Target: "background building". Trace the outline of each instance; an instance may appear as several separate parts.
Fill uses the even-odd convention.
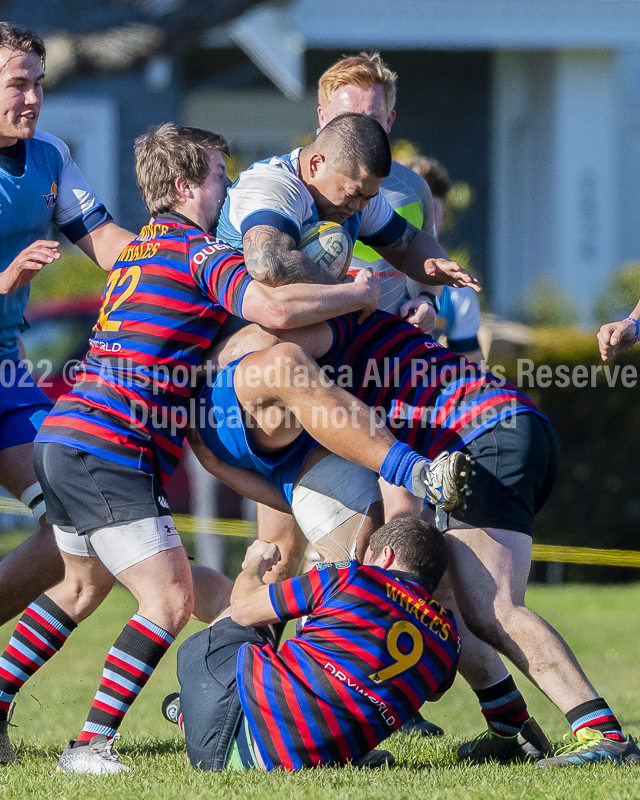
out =
[[[49,72],[52,76],[41,125],[69,141],[83,170],[123,223],[136,228],[145,216],[132,177],[132,140],[150,123],[172,119],[213,128],[230,137],[240,165],[299,145],[315,131],[315,84],[320,73],[341,54],[376,49],[399,74],[398,118],[391,137],[411,140],[425,154],[435,155],[447,165],[454,179],[468,183],[473,193],[473,208],[460,219],[445,245],[468,248],[471,264],[486,281],[488,306],[502,316],[522,317],[524,300],[541,276],[575,299],[582,324],[590,324],[594,300],[606,287],[609,274],[625,261],[640,258],[640,227],[634,220],[640,201],[640,2],[629,0],[399,0],[391,6],[381,0],[297,0],[268,4],[247,0],[216,2],[201,0],[145,0],[101,3],[99,10],[73,0],[18,0],[0,3],[2,17],[42,30],[50,46]]]

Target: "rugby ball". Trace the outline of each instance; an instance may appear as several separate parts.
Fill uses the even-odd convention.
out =
[[[353,250],[353,244],[350,236],[344,228],[337,223],[324,221],[312,223],[303,226],[299,243],[297,249],[304,253],[316,263],[322,266],[335,278],[340,282],[344,279],[351,261]]]

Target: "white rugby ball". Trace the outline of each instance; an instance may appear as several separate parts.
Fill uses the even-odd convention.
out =
[[[347,231],[339,223],[325,221],[312,223],[303,226],[299,243],[297,249],[304,253],[316,263],[322,266],[335,278],[339,281],[343,280],[350,264],[353,252],[353,243]]]

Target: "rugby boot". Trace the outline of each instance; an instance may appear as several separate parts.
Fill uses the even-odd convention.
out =
[[[121,763],[116,753],[113,752],[113,743],[120,738],[120,734],[116,734],[112,739],[104,735],[98,735],[87,741],[69,741],[59,760],[58,771],[69,773],[95,775],[109,775],[129,771],[129,767]]]
[[[395,757],[390,751],[379,749],[374,749],[359,758],[352,761],[353,766],[357,768],[377,768],[394,766],[395,761]]]
[[[413,487],[413,494],[419,497],[424,497],[438,508],[448,513],[463,507],[466,496],[471,494],[468,484],[469,477],[475,474],[472,470],[473,461],[469,455],[459,452],[450,453],[443,451],[431,462],[419,462],[415,465],[412,477]]]
[[[7,765],[20,763],[19,761],[10,740],[8,733],[8,729],[16,706],[16,702],[12,702],[9,707],[7,720],[0,721],[0,765]]]
[[[444,730],[437,725],[427,720],[417,711],[400,729],[401,732],[409,735],[426,736],[440,736],[444,735]]]
[[[461,745],[457,752],[459,761],[476,764],[494,761],[504,763],[527,760],[537,760],[551,751],[550,743],[542,730],[532,716],[523,725],[520,731],[513,736],[502,736],[486,730],[474,739]]]
[[[564,737],[569,743],[557,750],[554,756],[540,760],[536,763],[536,768],[561,767],[573,767],[610,762],[620,765],[640,765],[640,750],[632,737],[628,736],[626,741],[618,741],[606,738],[598,729],[582,728],[577,733],[576,738],[568,734]]]

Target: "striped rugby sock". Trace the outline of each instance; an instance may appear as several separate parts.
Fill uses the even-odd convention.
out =
[[[617,741],[626,741],[620,724],[613,712],[603,698],[599,697],[576,706],[565,715],[572,729],[572,733],[576,736],[578,731],[583,728],[588,728],[598,730],[607,738]]]
[[[108,653],[99,688],[95,696],[87,719],[77,741],[87,741],[100,734],[113,737],[131,705],[150,677],[160,660],[175,639],[168,632],[136,613],[127,624]]]
[[[490,687],[475,692],[481,704],[482,713],[485,717],[489,730],[493,733],[503,736],[514,736],[520,731],[523,725],[530,717],[524,697],[517,688],[510,673],[502,680]]]
[[[45,663],[58,652],[77,625],[64,611],[44,593],[39,598],[28,606],[18,623],[4,652],[0,658],[0,721],[7,720],[10,706],[22,685]]]

